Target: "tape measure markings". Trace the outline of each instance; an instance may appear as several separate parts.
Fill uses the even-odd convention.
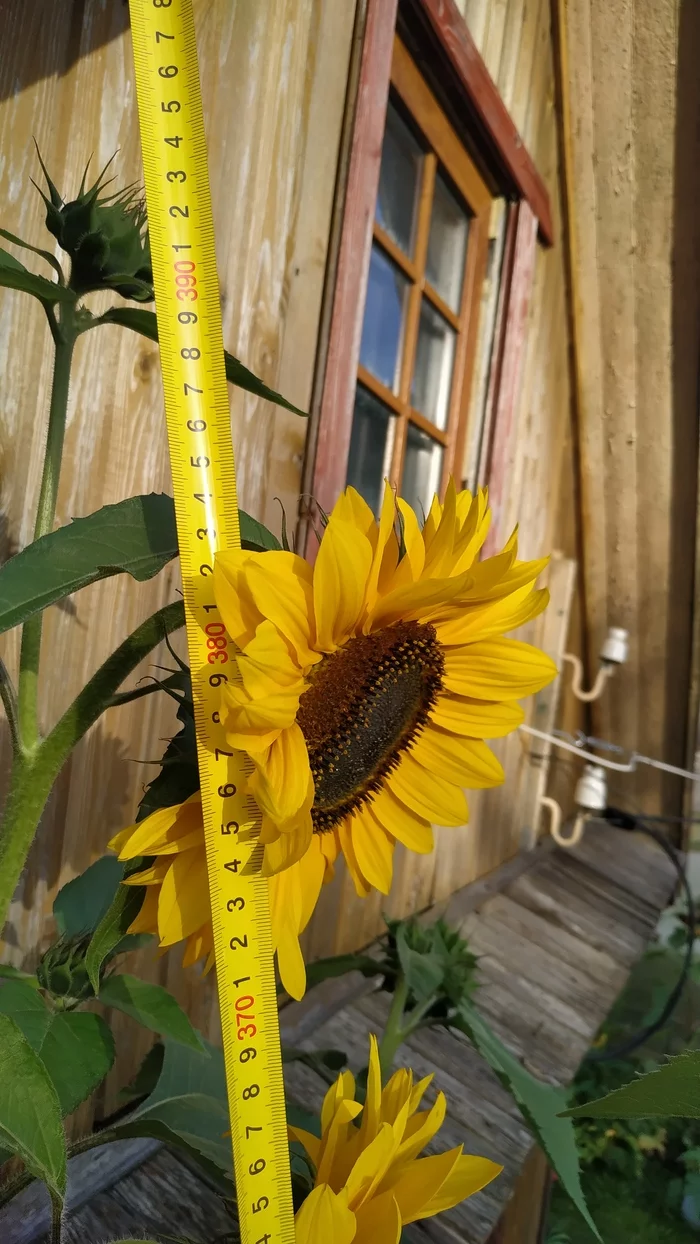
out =
[[[220,686],[236,676],[235,655],[210,587],[216,549],[241,547],[205,140],[191,0],[131,0],[131,20],[156,304],[190,658],[224,1052],[229,1100],[240,1228],[243,1244],[294,1244],[294,1227],[267,880],[260,875],[259,813],[246,794],[247,762],[228,748],[219,717]]]

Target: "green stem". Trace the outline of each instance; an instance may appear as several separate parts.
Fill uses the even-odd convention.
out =
[[[67,303],[62,309],[59,330],[54,334],[55,353],[47,439],[34,535],[35,540],[50,532],[53,528],[64,440],[73,350],[78,334],[75,324],[73,306]],[[20,654],[18,693],[19,745],[28,756],[36,749],[39,741],[38,716],[38,681],[43,615],[39,613],[27,620],[23,627]]]
[[[118,1139],[117,1135],[113,1131],[106,1129],[102,1131],[93,1133],[69,1145],[67,1153],[68,1160],[90,1150]],[[35,1180],[35,1176],[26,1169],[0,1187],[0,1210],[4,1207]]]
[[[131,634],[96,672],[49,734],[30,755],[19,751],[13,763],[10,788],[0,829],[0,930],[4,924],[43,810],[55,780],[70,752],[102,713],[123,681],[165,636],[184,625],[184,606],[179,600],[156,612]]]
[[[63,1206],[62,1199],[51,1191],[52,1216],[51,1223],[51,1233],[50,1238],[51,1244],[61,1244],[62,1236]]]
[[[408,986],[404,976],[400,974],[396,981],[389,1014],[383,1035],[379,1044],[379,1053],[382,1082],[386,1082],[389,1077],[396,1054],[404,1038],[402,1023],[404,1010],[408,995]]]

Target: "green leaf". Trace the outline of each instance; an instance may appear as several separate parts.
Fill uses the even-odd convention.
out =
[[[78,519],[30,544],[0,567],[0,632],[6,631],[74,592],[108,576],[124,572],[141,581],[154,577],[178,552],[173,500],[162,493],[130,498]]]
[[[88,1012],[72,1011],[54,1014],[38,1053],[55,1087],[63,1116],[70,1114],[97,1089],[111,1068],[115,1056],[114,1042],[110,1029],[99,1015]]]
[[[54,900],[53,913],[60,933],[72,936],[94,930],[109,908],[124,874],[124,865],[113,855],[105,855],[93,863],[82,873],[62,887]]]
[[[281,395],[266,385],[237,359],[226,351],[224,353],[226,377],[229,382],[243,389],[283,407],[300,416],[307,417],[308,413],[296,407]],[[154,312],[126,307],[113,307],[101,316],[98,322],[116,324],[133,330],[153,341],[158,342],[157,320]]]
[[[76,296],[74,291],[31,272],[13,256],[0,247],[0,286],[30,293],[46,304],[52,305],[58,302],[75,302]]]
[[[109,908],[96,927],[86,953],[85,964],[88,975],[96,994],[100,993],[100,972],[105,961],[114,954],[122,939],[140,911],[145,893],[144,887],[120,885]]]
[[[137,821],[141,821],[155,811],[182,803],[199,789],[199,772],[197,754],[194,713],[190,687],[181,698],[176,717],[182,724],[182,728],[170,741],[162,759],[160,771],[148,786],[139,806]]]
[[[408,943],[406,926],[402,924],[396,929],[396,944],[401,968],[410,992],[419,1006],[439,992],[444,976],[444,965],[436,954],[422,954],[410,947]]]
[[[541,1082],[527,1072],[516,1058],[507,1050],[470,1003],[465,1002],[449,1023],[466,1034],[506,1088],[514,1098],[534,1136],[547,1156],[562,1186],[599,1242],[601,1237],[590,1215],[581,1186],[578,1155],[573,1124],[561,1116],[561,1106],[566,1101],[564,1091]]]
[[[41,1060],[24,1036],[17,1024],[8,1015],[0,1014],[0,1146],[22,1159],[32,1175],[44,1181],[53,1193],[62,1197],[66,1187],[66,1145],[57,1093]]]
[[[125,1121],[111,1130],[118,1136],[152,1136],[183,1147],[193,1154],[207,1168],[233,1175],[231,1138],[225,1135],[229,1128],[226,1087],[222,1050],[205,1042],[205,1052],[196,1052],[183,1045],[165,1040],[163,1067],[154,1091]]]
[[[280,550],[282,546],[277,538],[261,523],[243,511],[239,510],[239,517],[241,540],[242,547],[254,551]]]
[[[694,1050],[670,1057],[668,1063],[657,1069],[643,1075],[602,1097],[564,1112],[565,1118],[668,1118],[673,1117],[700,1118],[700,1051]]]
[[[205,1050],[203,1040],[173,996],[164,988],[127,974],[113,974],[105,978],[100,989],[99,999],[104,1005],[116,1008],[129,1015],[142,1025],[164,1037],[168,1037],[196,1050]]]
[[[307,990],[326,979],[340,976],[353,971],[359,971],[366,977],[370,978],[380,976],[382,972],[382,965],[370,956],[359,954],[343,954],[322,959],[306,965],[306,972]]]
[[[35,989],[38,988],[38,981],[36,975],[25,972],[8,964],[0,964],[0,978],[16,980],[21,980],[32,985]]]
[[[7,230],[0,228],[0,236],[18,246],[28,250],[42,257],[56,272],[62,284],[63,281],[63,273],[60,264],[53,254],[48,251],[35,247]]]
[[[14,1021],[34,1051],[38,1053],[51,1021],[51,1014],[41,994],[28,982],[19,980],[8,980],[0,986],[0,1014],[8,1017]]]
[[[130,1084],[121,1089],[119,1093],[119,1101],[124,1104],[132,1102],[149,1096],[154,1090],[162,1070],[164,1055],[164,1047],[162,1042],[156,1042],[146,1054],[136,1075]]]

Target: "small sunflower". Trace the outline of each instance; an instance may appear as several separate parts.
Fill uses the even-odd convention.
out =
[[[358,894],[390,891],[395,842],[421,854],[433,850],[433,824],[459,827],[469,820],[464,790],[491,787],[503,781],[503,768],[483,741],[509,734],[524,718],[517,700],[542,688],[557,674],[552,660],[534,647],[502,636],[541,613],[549,594],[533,586],[547,560],[518,562],[515,534],[499,555],[477,562],[490,523],[485,491],[457,493],[451,482],[442,506],[436,497],[422,529],[410,507],[386,486],[379,523],[354,488],[345,490],[328,519],[314,567],[292,552],[232,550],[216,556],[213,588],[227,631],[237,646],[240,678],[223,686],[222,718],[230,745],[247,753],[255,766],[249,787],[262,813],[263,869],[271,881],[272,929],[283,985],[295,998],[304,995],[306,973],[298,940],[339,855],[344,856]],[[212,950],[200,805],[196,795],[181,807],[158,812],[113,840],[123,859],[145,854],[157,857],[152,867],[128,881],[151,886],[137,927],[158,929],[163,946],[188,937],[187,963]]]
[[[364,1106],[355,1100],[355,1083],[351,1072],[343,1072],[326,1094],[322,1110],[322,1138],[290,1126],[290,1136],[301,1143],[315,1169],[315,1186],[295,1216],[296,1244],[353,1244],[398,1244],[405,1225],[449,1209],[488,1184],[503,1168],[486,1158],[462,1155],[462,1146],[434,1156],[418,1157],[443,1124],[447,1103],[441,1091],[430,1110],[417,1110],[433,1076],[429,1076],[414,1085],[411,1070],[399,1069],[382,1089],[376,1037],[371,1036],[367,1091]]]

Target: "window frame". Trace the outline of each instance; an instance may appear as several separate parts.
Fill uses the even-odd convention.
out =
[[[313,507],[328,512],[345,486],[374,223],[383,138],[398,28],[403,45],[430,88],[443,74],[465,115],[474,116],[482,151],[482,180],[489,176],[491,196],[504,194],[513,199],[508,226],[511,240],[505,252],[487,397],[488,481],[492,494],[503,495],[508,471],[508,429],[512,425],[518,378],[521,372],[538,234],[545,246],[552,243],[551,212],[547,190],[508,113],[453,0],[366,0],[341,218],[338,230],[335,261],[329,268],[329,294],[324,337],[319,346],[319,382],[313,408],[302,492],[311,504],[300,512],[299,547],[313,558],[316,542]],[[417,56],[406,31],[430,40],[429,61]],[[454,457],[460,466],[467,421],[464,417]],[[472,364],[479,315],[470,316],[471,354]],[[461,386],[462,402],[468,409],[471,377],[464,377]],[[488,240],[488,218],[484,232],[482,281]],[[499,535],[496,513],[492,540]]]

